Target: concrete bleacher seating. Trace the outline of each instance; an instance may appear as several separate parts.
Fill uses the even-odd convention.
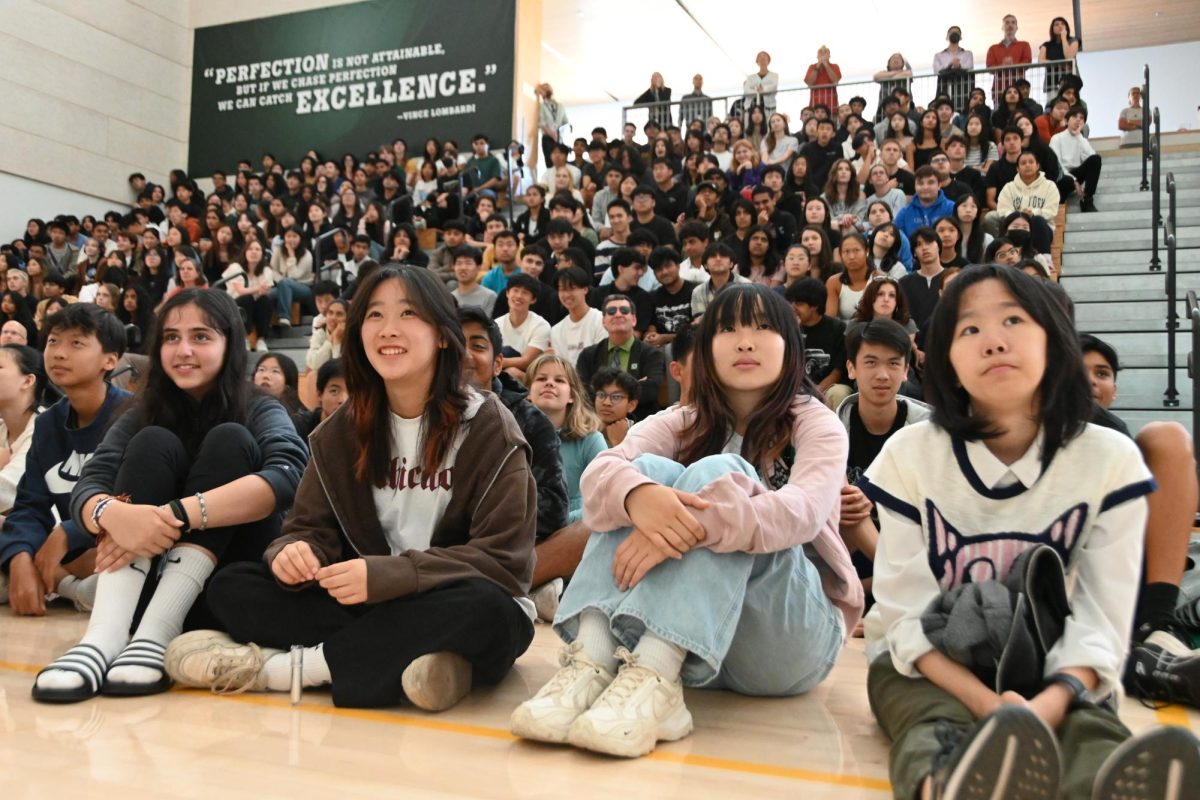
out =
[[[1192,388],[1186,372],[1187,356],[1190,346],[1190,326],[1185,317],[1184,300],[1187,289],[1200,289],[1200,143],[1188,141],[1196,137],[1165,135],[1161,173],[1173,172],[1176,178],[1179,225],[1177,312],[1182,320],[1176,336],[1176,381],[1180,396],[1179,408],[1164,408],[1162,401],[1167,382],[1165,252],[1160,253],[1164,266],[1163,272],[1149,272],[1151,193],[1139,191],[1141,172],[1140,150],[1100,151],[1105,162],[1097,198],[1098,213],[1084,214],[1071,202],[1064,231],[1060,278],[1075,304],[1077,327],[1110,343],[1119,353],[1122,368],[1118,378],[1118,394],[1113,409],[1135,432],[1150,420],[1173,420],[1191,428]],[[1164,178],[1163,214],[1166,209]]]

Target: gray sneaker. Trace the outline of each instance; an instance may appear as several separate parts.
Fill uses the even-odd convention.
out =
[[[1057,740],[1045,723],[1027,708],[1014,705],[1004,705],[984,718],[956,741],[946,740],[947,751],[934,757],[933,796],[939,800],[966,800],[985,797],[994,800],[1053,800],[1057,799],[1061,774],[1061,756]]]
[[[1110,754],[1098,771],[1093,788],[1093,800],[1178,800],[1200,796],[1200,743],[1190,731],[1180,727],[1160,726],[1146,731],[1125,741]]]

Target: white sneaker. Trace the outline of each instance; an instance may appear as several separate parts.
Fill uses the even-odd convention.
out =
[[[255,351],[260,353],[264,353],[269,351],[268,344],[264,338],[259,338],[256,342],[255,347]]]
[[[583,653],[581,643],[577,641],[561,649],[559,654],[560,668],[551,680],[539,690],[535,696],[518,706],[510,717],[510,732],[522,738],[552,743],[565,743],[574,721],[592,705],[615,678],[609,671],[589,660]]]
[[[563,578],[555,578],[534,590],[531,594],[537,613],[537,619],[543,622],[552,623],[557,612],[564,585]]]
[[[638,665],[636,656],[624,648],[618,648],[616,656],[624,662],[616,678],[590,708],[576,719],[570,728],[567,741],[571,744],[591,751],[629,758],[642,756],[652,751],[658,741],[674,741],[686,737],[693,729],[692,716],[684,704],[682,686],[680,680],[668,681],[649,668]]]
[[[263,667],[268,659],[284,651],[260,647],[254,644],[238,644],[226,633],[213,630],[197,630],[177,636],[167,648],[164,659],[167,674],[181,685],[198,688],[209,688],[216,694],[236,694],[246,691],[266,691],[266,674]]]

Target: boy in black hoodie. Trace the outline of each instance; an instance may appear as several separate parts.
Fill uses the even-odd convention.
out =
[[[501,334],[494,321],[479,307],[465,305],[458,310],[466,341],[466,354],[464,365],[466,381],[478,390],[494,392],[512,413],[533,454],[531,468],[537,488],[537,537],[539,542],[567,525],[568,503],[558,443],[558,433],[547,417],[527,399],[528,391],[501,367]]]

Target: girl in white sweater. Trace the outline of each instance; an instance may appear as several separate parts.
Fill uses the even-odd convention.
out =
[[[991,265],[966,269],[950,284],[936,310],[927,337],[925,381],[933,418],[896,432],[859,484],[879,509],[881,529],[872,585],[876,603],[866,620],[869,698],[878,722],[894,743],[889,757],[895,797],[963,797],[983,785],[991,798],[1116,798],[1120,784],[1143,767],[1148,790],[1137,797],[1194,797],[1200,777],[1200,744],[1182,728],[1158,728],[1133,739],[1108,703],[1118,694],[1138,590],[1147,496],[1156,486],[1132,440],[1088,423],[1092,405],[1075,331],[1056,296],[1040,282],[1010,267]],[[929,612],[945,593],[973,584],[1004,585],[1015,562],[1027,550],[1041,545],[1052,550],[1065,566],[1070,610],[1038,658],[1022,659],[1020,668],[1036,687],[1021,695],[1004,684],[1002,671],[961,663],[934,645]]]

